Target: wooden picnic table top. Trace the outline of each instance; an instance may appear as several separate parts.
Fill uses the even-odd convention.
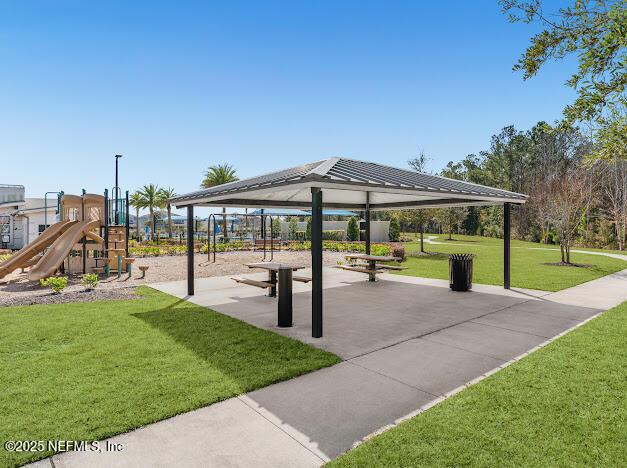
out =
[[[294,271],[306,268],[306,266],[300,265],[293,265],[276,262],[257,262],[255,263],[250,263],[246,264],[247,267],[252,268],[257,268],[269,270],[273,271],[277,271],[281,268],[290,268]]]
[[[371,261],[379,261],[383,262],[390,261],[398,261],[399,258],[392,256],[369,255],[367,254],[349,254],[344,256],[347,258],[364,260]]]

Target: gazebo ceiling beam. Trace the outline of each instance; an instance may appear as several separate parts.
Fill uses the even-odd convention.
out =
[[[448,198],[446,199],[440,199],[398,202],[371,204],[370,207],[371,210],[404,209],[411,209],[415,208],[440,206],[444,207],[453,205],[466,206],[474,204],[477,205],[488,205],[495,202],[484,201],[478,202],[478,200],[457,198]]]
[[[196,206],[217,207],[229,206],[246,207],[252,207],[257,206],[267,208],[279,207],[302,208],[311,209],[312,203],[310,202],[293,201],[265,200],[239,199],[228,199],[196,204]],[[365,204],[335,203],[324,203],[324,208],[339,209],[351,209],[361,211],[365,210]]]

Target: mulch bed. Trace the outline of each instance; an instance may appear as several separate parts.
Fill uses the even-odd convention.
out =
[[[129,287],[125,288],[95,289],[90,291],[84,290],[75,290],[65,291],[58,294],[51,293],[48,289],[40,294],[31,294],[23,296],[16,295],[12,295],[8,297],[0,297],[0,307],[23,306],[39,304],[56,304],[113,300],[120,300],[139,299],[140,297],[135,294],[136,287]]]

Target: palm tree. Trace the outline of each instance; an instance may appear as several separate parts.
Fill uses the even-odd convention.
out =
[[[153,236],[154,236],[156,228],[154,225],[154,212],[155,208],[160,208],[162,203],[158,195],[160,190],[158,186],[151,183],[152,184],[145,185],[140,189],[136,192],[139,194],[140,200],[141,208],[147,208],[149,211],[149,222],[152,226],[153,230]]]
[[[143,207],[142,202],[142,198],[138,191],[131,195],[129,199],[129,203],[136,211],[136,233],[137,239],[139,242],[139,213],[141,208]]]
[[[161,188],[158,193],[158,198],[160,202],[160,207],[164,207],[167,209],[168,223],[168,237],[172,238],[172,225],[171,206],[170,199],[176,196],[175,190],[171,186],[166,188]]]
[[[232,182],[239,180],[236,174],[236,168],[227,163],[210,166],[204,175],[204,178],[201,184],[201,188],[208,188]],[[223,227],[223,238],[225,242],[228,241],[227,231],[226,208],[222,207]]]

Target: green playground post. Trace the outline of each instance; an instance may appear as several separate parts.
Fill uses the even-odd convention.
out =
[[[117,277],[120,278],[121,276],[121,260],[122,260],[120,255],[118,255],[117,258]]]
[[[128,276],[130,278],[132,275],[132,263],[128,263],[126,264]]]

